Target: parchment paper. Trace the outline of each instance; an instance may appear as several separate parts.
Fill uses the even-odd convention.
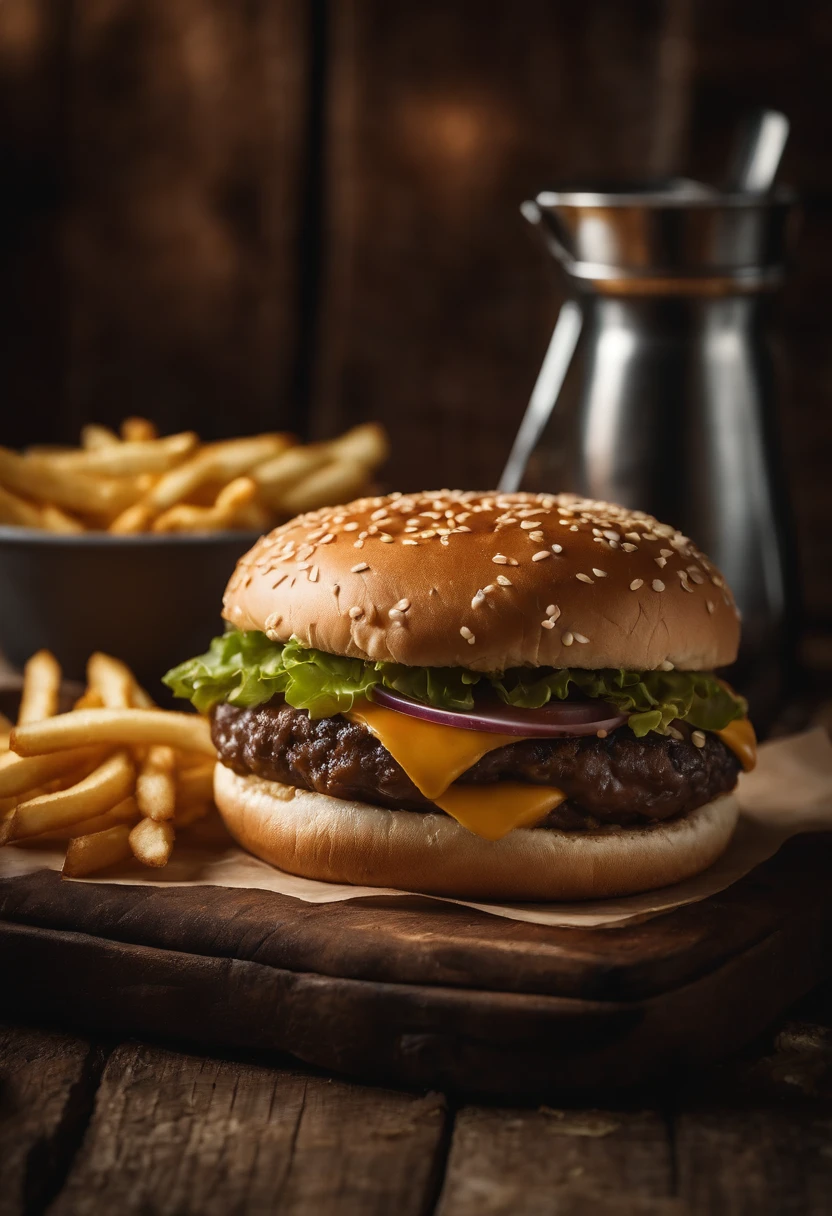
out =
[[[723,857],[703,875],[668,888],[625,898],[581,903],[541,904],[503,904],[421,897],[430,901],[451,902],[506,918],[553,926],[601,927],[619,925],[633,919],[641,920],[722,891],[776,852],[787,838],[803,832],[832,829],[832,745],[825,730],[819,729],[767,744],[761,748],[757,770],[740,778],[738,795],[742,811],[736,834]],[[163,870],[150,870],[132,862],[109,872],[106,877],[82,881],[171,886],[196,884],[271,890],[312,903],[327,903],[373,896],[393,897],[413,894],[386,888],[356,887],[299,878],[275,869],[237,848],[217,817],[194,826],[177,841],[170,864]],[[0,878],[26,874],[44,868],[61,870],[64,848],[53,846],[13,846],[0,850]]]

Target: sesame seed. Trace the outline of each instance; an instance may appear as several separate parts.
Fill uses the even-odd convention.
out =
[[[607,577],[607,572],[601,569],[597,568],[593,568],[593,574],[600,578]]]
[[[643,586],[643,579],[635,579],[629,584],[630,590],[636,591]]]
[[[694,583],[701,586],[704,582],[704,578],[702,574],[697,570],[691,568],[689,576]]]
[[[562,635],[561,640],[563,645],[568,647],[572,645],[574,640],[573,634],[568,631]]]
[[[362,549],[364,545],[364,539],[359,539],[354,542],[354,548],[358,549]]]
[[[319,543],[322,545],[327,544],[333,542],[335,538],[333,533],[328,533],[322,537]]]
[[[402,598],[396,603],[395,608],[403,612],[408,610],[411,606],[411,601],[406,598]]]
[[[620,541],[620,533],[616,531],[612,530],[605,530],[603,534],[608,540],[613,541]]]
[[[560,610],[558,606],[554,604],[550,604],[546,609],[546,616],[556,620],[560,615]]]
[[[386,533],[382,533],[379,539],[384,543],[393,543],[395,539],[391,535]]]
[[[691,740],[696,747],[700,748],[704,747],[706,741],[704,733],[700,730],[694,730],[691,734]]]
[[[608,731],[602,728],[596,732],[596,737],[600,739],[605,739],[608,735]]]
[[[665,558],[673,556],[673,550],[671,549],[662,548],[660,551],[660,555]]]
[[[307,561],[303,562],[297,562],[296,566],[298,570],[304,571],[310,569],[311,563]],[[251,575],[248,576],[248,582],[252,581],[251,580]],[[244,585],[248,585],[248,583],[244,583]]]
[[[575,640],[576,641],[581,644],[586,644],[590,641],[586,636],[574,631],[573,635]]]
[[[394,607],[389,610],[388,615],[390,619],[395,620],[399,620],[403,619],[405,614],[400,610]]]
[[[308,574],[308,580],[314,583],[318,581],[319,573],[319,567],[315,564],[310,570]]]
[[[550,554],[548,550],[541,550],[532,555],[532,562],[538,562],[549,558]]]
[[[709,614],[713,614],[715,609],[714,610],[714,605],[712,601],[706,599],[706,607]]]
[[[641,535],[636,532],[625,532],[625,538],[631,541],[638,541],[641,539]]]
[[[662,556],[654,559],[655,563],[662,569],[667,563],[667,559]]]
[[[530,520],[523,520],[519,526],[524,530],[534,530],[536,527],[536,521]]]
[[[659,664],[659,669],[663,671],[669,671],[674,670],[674,664],[670,661],[666,659]]]
[[[576,579],[582,582],[589,584],[594,584],[594,579],[588,575],[583,573],[576,574]]]
[[[475,636],[471,630],[466,626],[462,626],[459,631],[460,635],[470,644],[473,645],[475,641]]]
[[[529,533],[529,539],[535,542],[542,542],[544,539],[544,533],[539,530]]]
[[[349,610],[349,617],[352,619],[358,619],[363,616],[363,609],[357,606],[352,606]]]
[[[499,564],[503,565],[508,564],[508,558],[504,555],[499,553],[492,556],[492,563]]]
[[[637,545],[627,542],[623,542],[621,547],[624,551],[629,553],[637,550]]]
[[[718,587],[722,587],[725,581],[717,574],[711,574],[711,580],[712,584]]]
[[[661,592],[665,590],[665,585],[662,581],[658,579],[654,579],[651,584],[654,591]]]
[[[344,524],[343,531],[348,532],[357,531],[360,525],[356,522],[352,522]]]
[[[542,627],[550,630],[555,627],[555,622],[547,617],[540,622]]]
[[[484,593],[491,593],[496,589],[494,584],[487,584],[483,589]]]
[[[570,531],[574,532],[578,532],[580,530],[578,526],[574,524],[570,526]]]
[[[511,586],[513,585],[510,579],[506,576],[501,574],[497,576],[497,583],[502,586]]]
[[[363,562],[355,565],[351,568],[351,572],[355,573],[359,573],[368,570],[369,566],[367,562]]]
[[[418,541],[411,539],[404,539],[401,543],[406,546],[413,546],[418,545]]]
[[[477,608],[485,601],[485,595],[483,590],[478,590],[471,601],[472,610]]]

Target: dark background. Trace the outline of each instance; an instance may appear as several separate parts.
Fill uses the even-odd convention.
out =
[[[485,486],[495,481],[530,391],[560,300],[560,283],[517,211],[524,197],[564,179],[687,173],[720,178],[736,117],[753,105],[784,108],[794,124],[783,176],[802,193],[804,217],[792,278],[779,307],[783,432],[798,524],[809,621],[832,625],[832,534],[829,529],[832,383],[828,291],[832,266],[832,95],[832,4],[827,0],[511,0],[419,0],[4,0],[0,7],[0,300],[0,441],[11,446],[41,439],[75,439],[84,420],[115,423],[131,412],[147,413],[165,429],[196,427],[207,437],[287,427],[307,436],[327,435],[365,418],[381,418],[394,440],[388,484]]]

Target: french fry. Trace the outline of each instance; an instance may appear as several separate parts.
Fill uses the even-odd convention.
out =
[[[88,687],[80,697],[74,702],[73,709],[77,710],[91,708],[103,708],[103,700],[100,693],[96,690]]]
[[[67,826],[53,832],[43,833],[38,836],[37,840],[71,840],[77,837],[103,831],[119,824],[126,823],[132,827],[141,817],[134,797],[124,799],[110,810],[98,815]]]
[[[207,719],[194,714],[154,709],[102,709],[81,710],[59,715],[44,721],[14,728],[11,737],[11,749],[20,756],[41,756],[61,751],[67,748],[93,744],[125,746],[162,744],[216,756]]]
[[[120,441],[118,437],[110,428],[94,424],[90,424],[83,427],[81,433],[81,442],[84,449],[91,451],[118,445]]]
[[[100,652],[96,652],[90,657],[87,667],[88,692],[97,693],[101,707],[114,709],[135,707],[141,695],[146,696],[138,686],[135,678],[130,668],[119,660]]]
[[[58,751],[48,755],[21,758],[12,753],[4,753],[0,767],[0,798],[15,797],[19,800],[21,795],[31,796],[31,792],[55,779],[74,772],[76,768],[92,762],[99,763],[103,758],[103,748],[87,747]]]
[[[65,790],[35,798],[18,805],[11,815],[11,839],[19,840],[64,827],[110,810],[132,792],[135,777],[133,764],[127,752],[119,751],[104,761],[86,778]]]
[[[232,440],[206,445],[186,462],[162,476],[150,492],[147,499],[149,505],[161,512],[183,501],[200,486],[209,481],[228,482],[243,475],[255,466],[284,451],[292,441],[288,436],[281,434],[262,434],[254,437]],[[0,467],[0,482],[2,479],[2,467]]]
[[[218,495],[214,506],[208,508],[179,504],[165,511],[154,523],[153,531],[157,533],[183,531],[220,531],[235,527],[240,512],[251,504],[256,494],[256,486],[249,477],[239,477],[223,488]]]
[[[279,506],[285,493],[292,487],[319,468],[328,463],[331,458],[330,444],[321,444],[293,447],[254,468],[250,474],[264,500],[271,506]]]
[[[175,835],[173,826],[169,821],[159,822],[145,817],[129,833],[129,843],[134,856],[144,865],[156,868],[166,865],[170,857]]]
[[[136,783],[136,801],[142,816],[157,821],[171,820],[174,816],[177,790],[175,775],[175,755],[172,747],[155,745],[149,748],[147,755],[140,768]]]
[[[131,855],[130,836],[131,828],[125,824],[119,824],[105,830],[79,836],[69,842],[62,871],[63,876],[70,878],[81,878],[128,859]]]
[[[41,509],[41,527],[52,532],[64,534],[77,534],[86,530],[83,524],[69,513],[52,504],[46,504]]]
[[[193,432],[186,432],[161,439],[153,439],[125,442],[91,451],[79,450],[53,457],[52,462],[58,468],[111,477],[137,476],[148,473],[163,473],[179,464],[197,447],[199,437]]]
[[[375,423],[367,423],[357,426],[331,442],[335,455],[346,461],[354,461],[370,469],[382,464],[389,456],[389,444],[386,433],[380,425]]]
[[[176,797],[177,805],[198,801],[209,801],[213,799],[213,788],[214,764],[203,764],[198,767],[178,771],[176,779]]]
[[[121,438],[126,442],[139,442],[152,440],[158,438],[158,430],[155,424],[145,417],[127,417],[122,423],[120,428]]]
[[[13,724],[9,718],[4,714],[0,713],[0,751],[8,750],[9,744],[9,739]]]
[[[0,448],[0,485],[16,494],[46,502],[80,514],[118,514],[134,501],[136,496],[135,488],[128,479],[103,478],[71,469],[64,469],[57,465],[54,458],[42,457],[25,458],[5,448]]]
[[[57,712],[62,672],[55,656],[50,651],[40,650],[25,663],[20,706],[18,716],[18,726],[53,716]]]
[[[38,507],[6,489],[0,486],[0,524],[39,529],[43,527],[42,513]]]
[[[145,502],[137,502],[128,507],[114,518],[109,524],[108,531],[117,534],[134,534],[148,531],[157,513],[154,507]]]
[[[340,459],[321,468],[284,493],[280,502],[280,509],[290,517],[320,507],[336,504],[360,493],[366,486],[369,473],[369,467]]]

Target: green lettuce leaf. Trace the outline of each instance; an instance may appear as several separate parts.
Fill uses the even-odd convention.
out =
[[[207,653],[177,666],[163,678],[176,696],[188,699],[203,713],[222,701],[241,707],[257,706],[281,693],[292,707],[307,709],[313,720],[347,712],[378,683],[436,707],[464,710],[474,707],[473,686],[485,681],[505,703],[524,708],[538,708],[554,698],[563,700],[574,690],[586,696],[603,700],[629,716],[629,726],[639,738],[651,731],[665,733],[676,718],[700,729],[718,730],[746,714],[746,703],[713,674],[692,672],[562,669],[542,672],[535,669],[515,669],[509,672],[485,675],[460,668],[414,668],[387,662],[372,663],[333,655],[301,645],[296,639],[284,644],[271,642],[262,632],[233,630],[212,641]]]

